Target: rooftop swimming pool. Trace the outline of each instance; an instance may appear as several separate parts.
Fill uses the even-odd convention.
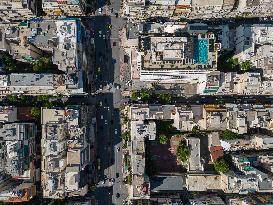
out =
[[[206,39],[198,39],[194,40],[194,60],[195,64],[207,64],[208,58],[208,40]]]

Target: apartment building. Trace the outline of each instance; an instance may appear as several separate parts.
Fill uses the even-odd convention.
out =
[[[43,192],[43,196],[46,198],[52,198],[59,199],[67,197],[80,196],[84,196],[88,191],[88,186],[93,176],[91,166],[94,161],[95,126],[94,108],[85,106],[75,106],[71,107],[57,109],[52,109],[42,108],[42,164],[41,168],[42,172],[41,180]]]
[[[36,187],[35,182],[38,180],[36,166],[35,167],[36,147],[36,126],[34,123],[18,122],[17,113],[17,108],[10,106],[0,107],[0,114],[1,122],[0,131],[1,135],[0,142],[0,153],[1,157],[0,164],[0,201],[9,202],[25,202],[31,200],[36,194]]]
[[[66,1],[50,0],[42,0],[42,8],[45,14],[50,17],[55,16],[81,16],[85,15],[85,13],[87,5],[87,1],[85,0],[70,0]]]
[[[239,16],[247,16],[256,17],[260,15],[265,16],[270,16],[272,13],[272,5],[270,0],[241,0],[237,1],[233,0],[205,0],[207,1],[199,0],[150,0],[146,1],[140,0],[125,0],[123,8],[123,15],[128,18],[132,21],[144,21],[149,18],[162,18],[160,17],[170,18],[174,20],[178,20],[180,18],[198,19],[203,18],[203,19],[220,18],[229,18]]]
[[[232,155],[232,161],[234,165],[239,171],[240,173],[232,171],[229,172],[223,175],[222,174],[222,179],[223,191],[227,193],[235,193],[244,194],[254,192],[268,192],[268,193],[272,192],[273,187],[272,186],[272,177],[268,174],[262,171],[257,167],[252,166],[256,163],[257,157],[240,155]]]
[[[16,60],[28,63],[32,63],[42,57],[47,56],[52,60],[53,64],[57,65],[57,70],[53,73],[33,74],[35,73],[21,73],[23,74],[14,73],[0,76],[1,81],[0,90],[0,95],[15,94],[35,95],[52,94],[72,95],[79,94],[85,94],[84,78],[82,72],[82,50],[81,29],[82,25],[79,19],[45,20],[32,19],[24,23],[4,24],[0,24],[0,32],[2,37],[0,43],[0,49],[7,52]]]
[[[18,0],[1,0],[0,3],[0,18],[1,22],[10,22],[18,20],[26,20],[30,18],[33,18],[37,12],[38,8],[37,1],[35,0],[22,0],[24,1]]]
[[[218,89],[220,85],[219,77],[220,73],[217,69],[218,52],[221,48],[221,44],[217,42],[216,37],[213,32],[209,32],[206,24],[199,23],[195,24],[190,24],[183,22],[166,22],[164,23],[145,23],[139,24],[136,28],[132,27],[128,27],[128,32],[124,46],[130,58],[132,87],[137,90],[141,87],[149,88],[154,86],[158,89],[175,91],[173,92],[178,95],[190,95],[209,93],[215,93]],[[137,41],[136,44],[133,40]]]
[[[206,194],[208,195],[203,195],[193,198],[189,199],[189,204],[192,205],[225,205],[224,201],[219,197],[219,196],[211,194]]]

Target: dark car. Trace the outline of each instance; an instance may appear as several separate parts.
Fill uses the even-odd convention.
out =
[[[118,13],[115,13],[116,18],[118,18]]]
[[[119,178],[119,173],[116,173],[116,178]]]
[[[116,197],[119,198],[120,196],[119,192],[118,194],[117,192]]]
[[[113,42],[113,46],[116,46],[116,42]]]

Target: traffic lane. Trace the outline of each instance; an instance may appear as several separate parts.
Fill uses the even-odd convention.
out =
[[[98,66],[103,67],[102,73],[101,74],[105,81],[108,83],[116,81],[119,77],[117,76],[119,73],[119,47],[114,45],[114,41],[117,45],[118,43],[119,32],[115,25],[114,23],[111,30],[110,31],[107,27],[110,18],[106,18],[102,20],[104,18],[99,18],[102,22],[98,24],[95,24],[96,32],[95,39],[96,37],[96,56],[98,60],[97,61]],[[107,77],[106,79],[107,75],[108,73],[108,79]]]
[[[112,57],[112,51],[107,48],[110,47],[108,40],[109,39],[103,39],[101,40],[100,40],[98,52],[96,53],[98,61],[97,64],[101,69],[102,78],[101,83],[103,84],[107,84],[113,82],[113,75],[114,77],[113,67],[112,62],[113,64]]]
[[[99,202],[99,204],[103,204],[108,205],[112,204],[112,189],[108,187],[97,187],[95,191],[96,198]]]
[[[97,113],[98,125],[98,133],[99,137],[98,141],[101,143],[99,147],[99,151],[101,151],[101,154],[104,160],[104,163],[107,163],[107,166],[103,168],[108,168],[110,165],[109,160],[110,162],[110,156],[104,154],[106,149],[108,150],[109,149],[107,148],[112,146],[111,133],[112,132],[111,127],[111,118],[112,98],[112,94],[99,94],[97,99],[98,103]],[[111,151],[110,149],[109,152]]]
[[[96,196],[99,202],[99,204],[111,204],[111,203],[112,197],[111,199],[112,194],[109,194],[109,192],[107,188],[105,187],[100,187],[96,189]],[[107,169],[104,168],[108,166],[108,158],[103,149],[99,149],[98,154],[101,160],[101,169],[99,173],[99,181],[104,180],[104,176],[107,175]],[[103,142],[99,143],[99,147],[100,146],[104,144],[104,140],[102,140],[102,141]],[[98,137],[102,139],[103,139],[103,135],[102,135]]]
[[[122,144],[120,134],[120,128],[119,117],[117,114],[113,116],[115,121],[117,120],[116,126],[119,131],[114,135],[115,149],[115,164],[114,168],[113,173],[115,176],[115,182],[113,186],[113,202],[116,204],[122,204],[122,202],[126,197],[125,193],[126,193],[125,187],[123,190],[124,183],[123,185],[122,170]]]
[[[107,141],[104,140],[102,144],[99,145],[102,147],[106,145],[108,149],[106,153],[105,149],[101,154],[103,155],[102,158],[104,159],[104,163],[108,166],[107,167],[103,169],[103,177],[102,177],[105,181],[105,186],[111,186],[111,183],[109,182],[112,177],[111,160],[112,151],[111,148],[112,147],[111,140],[111,128],[110,124],[111,116],[111,112],[109,104],[111,104],[111,95],[109,94],[100,94],[99,97],[98,101],[102,102],[101,106],[98,108],[98,112],[104,117],[101,117],[100,123],[103,127],[103,131],[101,131],[101,138],[103,138],[107,140]],[[112,191],[111,194],[107,193],[101,193],[104,195],[99,197],[99,204],[111,204],[112,198]],[[107,124],[106,122],[105,120],[107,120]],[[103,199],[106,198],[108,199]]]
[[[120,114],[117,108],[115,109],[114,110],[112,118],[113,116],[113,122],[114,122],[113,126],[115,129],[116,130],[117,130],[116,134],[114,133],[113,141],[114,145],[116,145],[120,143],[121,141],[121,129],[120,118]]]
[[[97,119],[98,119],[98,130],[99,128],[98,135],[98,156],[101,162],[99,174],[100,174],[99,178],[100,180],[104,178],[104,170],[108,168],[108,164],[109,158],[105,152],[108,145],[108,141],[107,135],[104,134],[103,130],[105,127],[104,123],[104,119],[102,119],[100,118],[104,115],[99,115]],[[100,109],[97,111],[100,112]],[[106,117],[105,115],[104,118]]]
[[[98,60],[97,63],[97,67],[99,67],[101,71],[100,72],[100,79],[98,79],[101,85],[107,84],[109,81],[109,73],[108,64],[109,58],[106,53],[106,46],[103,41],[100,45],[99,43],[100,50],[99,48],[98,51],[96,55]]]

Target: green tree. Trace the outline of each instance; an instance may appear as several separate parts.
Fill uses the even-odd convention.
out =
[[[187,162],[188,159],[190,154],[190,150],[188,146],[186,145],[185,141],[181,141],[178,147],[177,146],[177,150],[176,154],[178,159],[183,163]]]
[[[22,95],[22,97],[21,95],[19,99],[21,104],[29,104],[29,98],[26,96]]]
[[[130,140],[131,136],[130,137],[130,132],[129,131],[125,131],[125,132],[121,134],[122,139],[126,142]]]
[[[220,134],[220,138],[224,140],[232,140],[240,138],[240,135],[231,131],[227,129],[225,130],[221,133]]]
[[[217,159],[214,163],[214,167],[217,172],[226,173],[228,170],[229,172],[229,164],[224,158],[221,158]]]
[[[133,91],[131,95],[131,99],[134,101],[137,101],[140,96],[138,92],[137,91]]]
[[[172,97],[173,96],[169,93],[161,93],[160,95],[159,93],[159,98],[162,102],[167,103],[171,103]]]
[[[197,125],[192,128],[192,132],[194,135],[198,135],[200,132],[200,130],[198,126]]]
[[[7,95],[7,100],[12,103],[18,102],[18,97],[15,95]]]
[[[31,116],[37,120],[40,120],[41,116],[41,109],[37,107],[32,107],[31,112]]]
[[[226,63],[227,69],[233,71],[231,70],[236,70],[237,66],[238,68],[239,62],[238,58],[230,58],[228,59],[227,59]]]
[[[49,100],[51,96],[49,95],[39,95],[41,96],[37,96],[37,101],[42,102],[47,102]]]
[[[127,177],[128,184],[131,185],[132,185],[132,174],[130,173]]]
[[[253,65],[252,65],[251,61],[247,60],[248,61],[244,61],[241,65],[241,69],[244,71],[247,71],[251,69]]]
[[[160,121],[162,120],[158,121],[157,120],[156,125],[157,133],[159,134],[163,134],[167,136],[175,134],[177,134],[178,130],[173,126],[173,121]]]
[[[1,51],[0,54],[0,59],[2,59],[4,66],[4,70],[8,72],[12,72],[16,71],[16,67],[13,59],[11,55],[10,55],[6,52]]]
[[[167,136],[163,134],[160,134],[159,137],[159,143],[162,144],[166,144],[168,140]]]
[[[151,90],[147,90],[143,89],[140,91],[140,98],[145,101],[149,100],[152,96],[152,94],[153,94]]]
[[[224,52],[220,55],[219,56],[218,60],[218,64],[217,66],[219,70],[224,71],[229,71],[227,72],[236,71],[239,67],[239,60],[237,58],[233,58],[234,54],[233,52],[226,52],[228,51]]]
[[[48,108],[52,108],[53,107],[53,103],[48,101],[49,102],[45,102],[44,107]]]
[[[33,62],[32,66],[33,64],[32,70],[33,68],[33,72],[40,73],[45,73],[51,70],[53,65],[50,59],[45,57],[42,57],[39,59],[34,62]]]

